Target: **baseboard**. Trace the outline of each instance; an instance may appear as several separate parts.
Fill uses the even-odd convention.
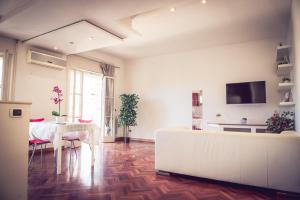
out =
[[[131,138],[129,139],[133,141],[146,142],[151,143],[155,143],[155,140],[153,139],[149,139],[135,138]]]
[[[165,176],[169,176],[172,174],[169,172],[160,170],[156,170],[156,174],[159,175]]]
[[[153,139],[148,139],[138,138],[134,138],[130,137],[131,142],[132,141],[143,142],[151,143],[155,143],[155,140]],[[116,140],[114,141],[124,141],[124,137],[118,137],[114,139]]]

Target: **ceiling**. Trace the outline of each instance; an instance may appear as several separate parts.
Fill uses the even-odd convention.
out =
[[[274,37],[285,37],[289,25],[291,1],[287,0],[208,0],[205,5],[198,0],[78,0],[0,0],[0,34],[18,39],[24,40],[81,20],[86,20],[122,38],[124,42],[114,44],[110,46],[93,50],[98,52],[110,54],[126,59],[130,59],[158,55],[214,46],[237,43]],[[176,7],[175,13],[170,11],[170,7]]]

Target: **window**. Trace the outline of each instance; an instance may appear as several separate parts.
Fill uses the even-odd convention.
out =
[[[4,59],[2,55],[0,55],[0,100],[2,100],[3,88],[4,76],[3,78],[4,74]]]
[[[79,118],[87,120],[91,120],[100,126],[101,120],[101,97],[102,81],[102,77],[100,74],[85,72],[78,70],[69,70],[69,85],[68,108],[68,116],[72,117],[73,121],[77,121]]]

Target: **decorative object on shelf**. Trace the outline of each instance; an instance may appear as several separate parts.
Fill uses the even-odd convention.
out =
[[[136,126],[137,124],[136,120],[137,118],[137,111],[138,107],[137,105],[139,100],[139,96],[136,94],[122,94],[121,96],[120,94],[121,104],[120,112],[119,116],[118,125],[124,127],[124,143],[129,143],[129,133],[131,132],[130,127],[131,126]]]
[[[283,83],[290,83],[291,81],[292,80],[288,77],[283,77],[282,80]]]
[[[247,118],[242,118],[241,120],[241,124],[247,124]]]
[[[267,127],[267,131],[269,131],[273,133],[281,133],[282,131],[291,130],[295,130],[294,112],[286,111],[282,112],[281,114],[276,111],[275,111],[273,115],[266,121]]]
[[[277,61],[277,64],[280,65],[289,64],[290,63],[289,58],[289,56],[284,56],[282,59]]]
[[[290,102],[291,100],[291,91],[289,91],[285,92],[283,103],[284,102]]]
[[[58,87],[60,86],[54,86],[52,92],[54,93],[54,97],[50,99],[55,103],[53,104],[58,104],[58,112],[56,111],[52,111],[52,115],[55,116],[56,122],[57,123],[64,123],[65,121],[65,117],[63,116],[61,116],[61,103],[63,100],[63,95],[62,90]]]
[[[200,96],[200,92],[193,92],[192,95],[192,105],[195,106],[200,106],[198,105],[202,104],[202,97]]]
[[[287,54],[285,57],[284,55],[283,64],[289,64],[290,63],[289,56]]]

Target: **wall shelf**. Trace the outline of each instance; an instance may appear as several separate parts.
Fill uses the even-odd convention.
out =
[[[280,101],[279,106],[293,106],[296,104],[293,102],[281,102]]]
[[[294,85],[294,83],[290,82],[288,83],[279,83],[278,87],[278,91],[284,91],[292,89],[292,88]]]
[[[289,75],[290,71],[292,70],[293,66],[292,64],[281,64],[277,66],[277,74],[280,76],[285,75]]]

